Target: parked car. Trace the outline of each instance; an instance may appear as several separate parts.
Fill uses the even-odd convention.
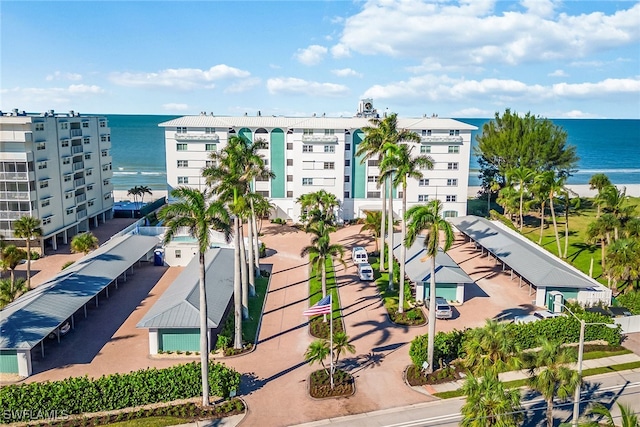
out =
[[[451,319],[453,315],[453,312],[451,307],[445,298],[440,297],[436,297],[436,319]],[[427,308],[429,303],[427,300]]]
[[[374,273],[372,268],[370,264],[368,263],[361,263],[359,264],[358,265],[358,275],[360,280],[365,281],[370,281],[374,280]]]
[[[538,310],[529,315],[519,316],[514,319],[514,323],[529,323],[541,320],[562,316],[562,313],[558,313],[552,312],[548,310]]]
[[[368,263],[368,254],[365,248],[363,247],[357,246],[352,249],[352,259],[355,264]]]

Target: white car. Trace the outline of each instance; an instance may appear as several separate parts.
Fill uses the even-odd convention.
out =
[[[352,259],[355,264],[368,263],[368,254],[365,248],[363,247],[357,246],[352,249]]]
[[[523,316],[519,316],[514,319],[514,323],[529,323],[541,320],[562,316],[562,313],[556,313],[546,310],[541,310],[533,312],[532,314]]]
[[[370,264],[366,263],[361,263],[359,264],[358,265],[358,275],[360,280],[365,281],[373,281],[374,279],[374,273],[372,268]]]

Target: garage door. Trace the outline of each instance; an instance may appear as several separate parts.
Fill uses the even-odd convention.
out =
[[[159,330],[158,334],[159,338],[159,349],[163,351],[199,351],[199,329],[166,329],[162,330]]]
[[[18,374],[19,372],[17,353],[15,350],[0,350],[0,372],[5,373],[13,373]]]

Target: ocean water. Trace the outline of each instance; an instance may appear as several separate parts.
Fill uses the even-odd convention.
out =
[[[606,173],[615,184],[640,184],[640,120],[582,119],[554,119],[554,123],[562,127],[568,134],[568,143],[576,146],[579,158],[578,172],[568,179],[568,184],[586,184],[593,173]],[[153,190],[166,190],[166,181],[164,131],[158,124],[180,116],[144,115],[106,115],[111,129],[113,166],[114,174],[112,182],[115,190],[127,190],[137,185],[147,185]],[[472,147],[476,146],[475,137],[490,119],[456,119],[479,127],[472,135]],[[472,153],[469,185],[479,185],[477,159]]]

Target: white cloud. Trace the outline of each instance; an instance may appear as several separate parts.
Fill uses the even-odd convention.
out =
[[[576,118],[592,118],[597,117],[599,116],[593,114],[584,112],[579,110],[571,110],[557,115],[557,117]]]
[[[226,93],[240,93],[248,91],[253,88],[257,86],[261,83],[261,79],[256,77],[257,78],[249,78],[241,80],[228,86],[224,91]]]
[[[469,118],[484,117],[493,117],[494,111],[478,108],[471,108],[466,108],[455,111],[450,114],[453,117],[461,117],[459,118],[465,117]]]
[[[189,108],[188,104],[180,103],[167,103],[162,105],[162,108],[166,111],[184,111],[189,109]]]
[[[93,94],[99,94],[105,92],[102,88],[96,85],[89,85],[80,84],[76,85],[70,85],[67,90],[72,94],[84,94],[88,93]]]
[[[597,95],[598,98],[608,96],[614,94],[623,94],[636,97],[640,94],[640,78],[634,79],[606,79],[600,82],[592,83],[561,83],[553,85],[552,89],[555,95],[566,98],[591,98]]]
[[[416,58],[444,64],[518,64],[531,61],[568,60],[583,58],[589,54],[623,46],[634,46],[640,39],[640,3],[631,3],[630,8],[608,15],[598,11],[572,16],[565,13],[555,14],[554,4],[548,1],[523,0],[520,5],[514,3],[504,12],[496,11],[496,4],[506,4],[492,1],[468,1],[428,3],[418,0],[397,2],[379,0],[366,2],[360,12],[347,19],[340,40],[330,49],[334,57],[346,56],[350,51],[366,55],[385,55],[393,57]]]
[[[335,75],[342,77],[348,77],[353,76],[358,77],[362,77],[362,73],[360,73],[350,68],[346,68],[342,69],[334,69],[330,71]]]
[[[205,70],[190,68],[166,69],[158,72],[144,73],[116,72],[112,73],[109,78],[115,84],[130,87],[161,87],[172,88],[181,90],[210,89],[216,87],[212,82],[223,79],[242,78],[250,77],[250,72],[222,64],[220,64]]]
[[[345,95],[349,93],[348,87],[338,84],[314,82],[296,78],[272,78],[267,81],[267,88],[270,94],[275,95],[304,95],[320,97],[336,97]]]
[[[63,80],[78,81],[82,80],[82,75],[77,73],[70,73],[68,72],[64,73],[60,71],[55,71],[53,74],[47,75],[45,79],[48,81],[59,80]]]
[[[567,77],[568,75],[564,70],[558,69],[546,75],[553,77]]]
[[[53,108],[59,110],[72,109],[77,110],[81,100],[93,99],[95,95],[101,95],[106,91],[98,85],[85,85],[79,84],[66,87],[53,87],[49,88],[27,87],[16,87],[0,91],[2,95],[0,109],[5,110],[13,108],[27,109],[30,111],[44,111]]]
[[[299,62],[305,65],[311,66],[319,64],[324,58],[328,51],[326,47],[318,45],[311,45],[306,48],[300,49],[296,52],[295,56]]]

